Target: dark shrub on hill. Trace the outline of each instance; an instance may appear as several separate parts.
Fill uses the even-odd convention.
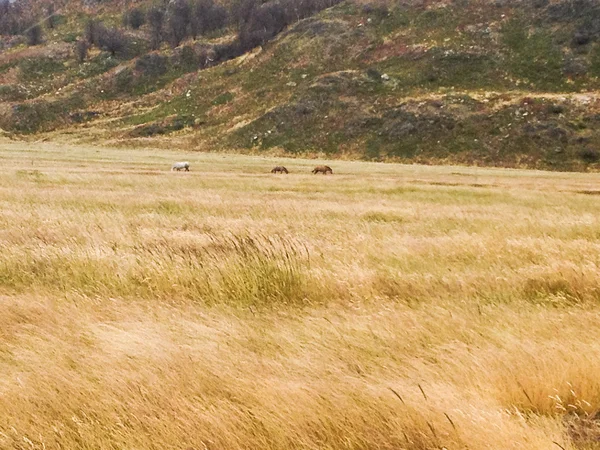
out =
[[[112,56],[116,56],[117,54],[122,55],[126,52],[128,42],[126,37],[119,29],[102,27],[99,31],[97,46],[103,50],[110,52]]]
[[[578,28],[577,34],[589,37],[589,40],[600,40],[600,5],[599,8],[594,14],[590,14],[590,16],[586,17],[582,24]]]
[[[273,36],[281,31],[289,23],[289,19],[286,13],[284,6],[278,2],[269,2],[254,10],[249,23],[249,28],[253,31],[263,30],[266,35]]]
[[[261,3],[257,0],[235,0],[231,3],[230,10],[230,18],[231,22],[237,25],[241,29],[251,16],[253,10],[258,7]]]
[[[192,11],[192,15],[190,19],[190,34],[195,41],[196,37],[205,33],[205,23],[208,11],[210,7],[212,2],[209,0],[197,0],[193,2],[191,7]]]
[[[192,4],[192,15],[190,21],[190,31],[191,35],[195,40],[198,35],[203,35],[210,32],[224,28],[227,24],[228,20],[228,14],[226,9],[219,5],[215,4],[213,0],[195,0]]]
[[[132,137],[148,137],[156,135],[161,135],[166,133],[167,131],[163,125],[154,123],[153,124],[145,125],[137,127],[128,134]]]
[[[198,65],[198,67],[203,69],[204,68],[208,67],[214,60],[214,52],[206,49],[201,49],[197,54],[196,58]]]
[[[386,4],[376,3],[368,3],[363,6],[363,13],[376,18],[381,19],[386,18],[389,14],[389,9]]]
[[[56,26],[58,21],[58,17],[55,13],[55,9],[54,4],[50,3],[46,8],[45,14],[46,18],[46,24],[49,29],[54,29]]]
[[[587,148],[581,150],[578,155],[580,159],[587,163],[592,163],[597,162],[600,158],[600,154],[595,149]]]
[[[576,32],[572,39],[571,44],[573,47],[586,45],[587,44],[591,41],[591,36],[588,34],[580,32]]]
[[[160,8],[155,6],[149,9],[147,15],[147,20],[149,24],[150,29],[151,43],[151,48],[154,50],[158,49],[163,39],[163,30],[165,18],[165,12]]]
[[[15,35],[22,34],[33,24],[24,5],[20,2],[12,2],[8,0],[0,0],[0,35]]]
[[[377,70],[374,68],[368,68],[366,71],[366,75],[372,80],[380,82],[382,74]]]
[[[550,21],[559,22],[573,22],[577,24],[575,36],[570,44],[575,45],[584,45],[591,41],[600,39],[600,3],[596,0],[560,0],[549,5],[546,9],[546,16]]]
[[[8,35],[12,34],[14,21],[11,15],[11,3],[7,0],[0,0],[0,35]]]
[[[239,4],[238,9],[233,13],[240,15],[239,19],[240,27],[238,37],[241,47],[246,51],[252,48],[265,43],[281,32],[284,28],[294,21],[308,17],[324,9],[332,6],[340,2],[340,0],[283,0],[273,1],[260,5],[250,0]],[[247,13],[246,18],[240,16]]]
[[[222,6],[218,5],[214,5],[210,12],[206,30],[208,32],[215,31],[224,28],[228,23],[228,14],[227,9]]]
[[[33,46],[41,44],[43,39],[43,34],[41,25],[35,24],[26,30],[26,33],[28,45]]]
[[[548,104],[547,110],[549,113],[557,115],[565,112],[565,108],[564,105],[558,104],[550,104],[549,106]]]
[[[76,41],[74,48],[75,55],[78,62],[84,62],[87,57],[89,48],[89,44],[86,40],[80,39]]]
[[[188,3],[184,0],[175,0],[174,2],[170,3],[167,12],[167,36],[169,43],[172,47],[177,47],[188,34],[188,28],[190,23],[191,9]]]
[[[232,42],[227,44],[218,44],[213,47],[214,58],[212,62],[218,63],[232,59],[242,55],[246,50],[242,46],[238,38]]]
[[[76,112],[69,115],[69,119],[73,122],[78,123],[83,123],[92,120],[97,117],[99,116],[99,112],[95,111],[85,111],[81,112]]]
[[[289,19],[283,6],[277,2],[270,2],[253,9],[249,19],[240,30],[239,37],[240,43],[244,49],[250,49],[263,44],[282,31],[289,22]]]
[[[95,19],[91,19],[86,22],[84,31],[85,37],[87,41],[90,45],[98,45],[98,41],[99,35],[101,31],[104,27],[101,21]]]
[[[123,20],[124,25],[132,28],[133,29],[139,29],[145,22],[145,15],[142,9],[138,8],[133,8],[128,11],[124,13]]]
[[[153,77],[157,77],[162,75],[167,72],[167,57],[155,53],[152,53],[141,56],[136,62],[135,66],[135,70],[141,73],[145,76]]]

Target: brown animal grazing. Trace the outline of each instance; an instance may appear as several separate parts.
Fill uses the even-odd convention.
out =
[[[277,166],[271,170],[271,173],[283,173],[287,174],[289,173],[287,169],[283,166]]]
[[[333,174],[333,173],[332,169],[328,166],[318,166],[314,168],[312,172],[314,174],[320,173],[327,174]]]

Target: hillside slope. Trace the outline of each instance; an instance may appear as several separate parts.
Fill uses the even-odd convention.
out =
[[[78,62],[73,53],[73,42],[84,33],[85,19],[95,14],[108,23],[120,23],[119,8],[76,9],[64,14],[41,46],[15,46],[0,54],[0,127],[12,135],[129,145],[179,146],[207,151],[231,150],[384,160],[461,163],[566,170],[586,170],[600,168],[600,7],[595,0],[395,1],[384,3],[344,2],[291,24],[266,43],[232,59],[222,55],[236,36],[231,27],[196,40],[188,39],[175,48],[164,45],[153,52],[146,46],[147,25],[127,32],[134,47],[130,54],[119,56],[93,48],[84,62]]]

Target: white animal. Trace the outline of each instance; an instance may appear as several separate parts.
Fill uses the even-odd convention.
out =
[[[173,171],[174,170],[180,171],[181,170],[189,171],[190,164],[188,163],[190,162],[177,162],[175,163],[174,163],[171,170]]]

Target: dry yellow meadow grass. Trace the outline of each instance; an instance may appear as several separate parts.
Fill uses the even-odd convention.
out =
[[[54,146],[49,144],[0,143],[0,449],[51,449],[553,449],[598,448],[600,394],[599,235],[600,176],[453,167],[405,166],[333,161],[334,176],[310,175],[316,162],[240,156]],[[190,160],[191,173],[169,172],[174,160]],[[291,175],[271,175],[270,169],[283,162]]]

